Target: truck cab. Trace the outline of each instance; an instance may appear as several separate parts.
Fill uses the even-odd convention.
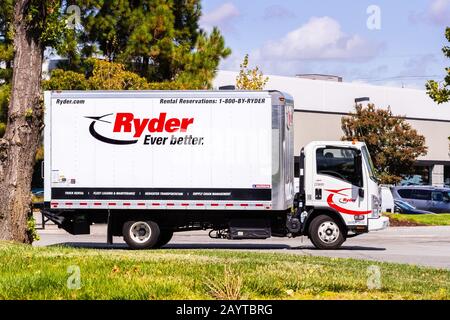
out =
[[[374,169],[367,147],[364,143],[355,141],[350,142],[324,141],[315,141],[305,146],[301,153],[300,159],[299,192],[296,196],[300,222],[304,234],[308,235],[315,246],[324,249],[333,249],[340,246],[346,238],[371,231],[381,230],[388,226],[388,218],[380,216],[381,212],[381,195]]]

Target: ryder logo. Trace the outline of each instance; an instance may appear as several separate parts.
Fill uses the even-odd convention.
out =
[[[193,137],[192,135],[178,136],[175,134],[184,133],[194,124],[194,118],[169,118],[166,113],[160,113],[158,117],[152,118],[136,118],[133,113],[116,113],[113,122],[105,120],[115,114],[111,113],[98,117],[86,116],[86,118],[93,120],[89,127],[90,134],[96,139],[105,143],[119,145],[129,145],[136,144],[142,136],[144,139],[144,145],[164,145],[168,144],[175,145],[203,145],[204,138],[200,137]],[[105,127],[101,128],[101,134],[97,129],[97,125],[101,125],[105,123],[110,125],[110,134],[105,134]],[[129,134],[130,139],[118,139],[113,136],[120,134]],[[172,133],[171,137],[163,136],[168,133]]]
[[[186,132],[189,126],[193,124],[194,120],[193,118],[186,118],[180,119],[176,118],[166,119],[168,114],[164,113],[160,113],[158,118],[149,119],[143,118],[144,119],[135,118],[132,113],[117,113],[114,125],[114,132],[125,132],[129,133],[133,131],[135,139],[140,137],[146,128],[148,132],[153,133],[157,132],[160,133],[164,132],[173,133],[178,131],[181,132]]]
[[[344,205],[351,203],[355,203],[357,199],[353,199],[346,193],[352,188],[345,188],[347,189],[333,190],[325,190],[330,193],[327,199],[327,202],[330,207],[336,210],[341,213],[345,214],[354,215],[360,215],[369,214],[371,213],[370,209],[369,211],[363,211],[353,210],[343,207],[339,205],[335,202],[335,197],[338,198],[338,202]]]

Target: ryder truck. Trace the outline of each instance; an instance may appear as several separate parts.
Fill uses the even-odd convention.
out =
[[[294,180],[294,102],[290,96],[276,91],[251,92],[223,91],[45,91],[45,106],[44,215],[71,234],[89,234],[91,224],[107,223],[107,243],[112,243],[113,236],[122,236],[130,247],[136,249],[158,248],[168,243],[175,232],[194,230],[209,230],[211,238],[238,239],[265,239],[271,237],[296,237],[306,235],[318,249],[337,249],[347,238],[374,230],[380,230],[388,227],[388,219],[380,216],[380,192],[366,145],[358,142],[312,142],[302,149],[298,172],[299,180]],[[299,181],[299,192],[295,193],[294,181]]]

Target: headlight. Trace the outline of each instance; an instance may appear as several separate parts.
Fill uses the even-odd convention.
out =
[[[381,209],[381,204],[380,200],[377,196],[373,195],[372,196],[372,202],[371,204],[372,212],[369,217],[372,218],[379,218]]]

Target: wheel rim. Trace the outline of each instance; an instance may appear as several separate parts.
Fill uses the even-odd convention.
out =
[[[318,231],[318,235],[321,241],[328,244],[332,244],[332,243],[336,242],[339,237],[339,232],[340,234],[339,228],[334,222],[330,221],[326,221],[319,226]]]
[[[148,223],[144,222],[136,222],[131,226],[130,231],[130,236],[132,240],[138,243],[144,243],[150,239],[151,235],[151,229]]]

